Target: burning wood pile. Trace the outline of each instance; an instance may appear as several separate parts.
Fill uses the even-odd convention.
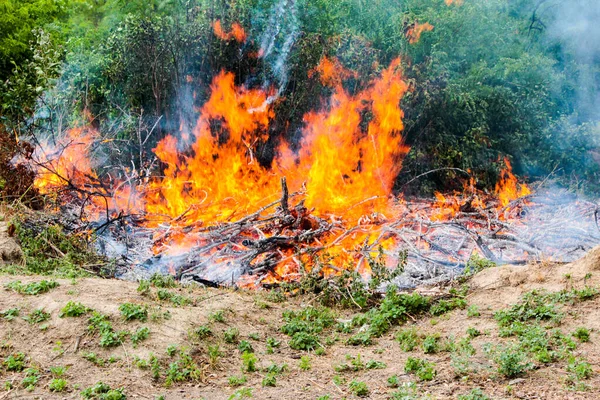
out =
[[[394,60],[378,77],[351,95],[344,87],[344,81],[354,75],[333,59],[324,58],[316,71],[324,84],[331,87],[332,94],[319,110],[305,115],[301,141],[292,144],[281,139],[269,166],[257,159],[256,148],[273,137],[268,128],[274,114],[274,92],[234,85],[234,74],[221,72],[212,81],[210,96],[202,108],[195,129],[164,137],[152,151],[163,175],[151,174],[159,168],[148,168],[142,173],[143,156],[132,156],[131,167],[121,167],[119,172],[99,173],[99,149],[106,140],[92,127],[72,128],[52,142],[41,142],[34,156],[35,184],[40,193],[56,195],[64,224],[74,230],[93,233],[99,250],[128,268],[123,274],[130,277],[159,272],[214,285],[234,285],[252,287],[299,279],[305,274],[316,270],[325,277],[351,269],[366,278],[370,275],[370,261],[380,255],[392,269],[408,253],[408,265],[396,283],[403,286],[439,281],[460,273],[473,252],[495,262],[520,263],[549,256],[567,261],[579,251],[600,242],[596,229],[590,225],[596,208],[592,203],[569,202],[556,207],[536,203],[528,187],[518,183],[508,162],[494,193],[478,191],[472,178],[462,192],[451,196],[436,195],[436,200],[407,200],[391,191],[409,148],[403,144],[401,99],[409,89],[401,75],[400,60]],[[571,218],[578,213],[581,223],[570,232],[562,245],[547,236],[564,222],[556,218],[562,212]]]

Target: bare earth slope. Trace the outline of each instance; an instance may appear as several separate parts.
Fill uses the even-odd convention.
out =
[[[575,391],[567,387],[566,360],[541,364],[516,379],[504,378],[497,373],[497,367],[483,349],[486,343],[508,343],[514,339],[500,338],[498,325],[493,316],[493,312],[519,302],[520,297],[529,290],[543,288],[552,291],[583,287],[584,283],[597,287],[600,283],[600,248],[579,261],[565,265],[531,265],[523,267],[505,266],[482,271],[470,281],[471,291],[467,298],[469,305],[479,309],[480,316],[467,316],[467,310],[455,310],[436,318],[428,317],[413,322],[420,335],[439,334],[442,340],[449,337],[456,341],[467,336],[467,328],[475,328],[482,333],[471,340],[476,352],[469,360],[470,372],[460,379],[452,362],[454,353],[442,351],[426,355],[420,347],[411,352],[403,352],[395,339],[396,328],[370,346],[351,346],[344,344],[349,335],[332,330],[324,335],[325,355],[310,354],[311,370],[300,369],[300,357],[307,354],[288,347],[289,337],[280,332],[283,311],[300,309],[315,302],[309,298],[291,298],[278,303],[274,295],[194,287],[163,289],[193,301],[193,305],[176,306],[173,301],[157,299],[158,288],[152,288],[150,296],[139,294],[135,283],[102,279],[58,280],[60,286],[38,295],[23,295],[4,286],[19,279],[23,284],[49,278],[0,275],[0,312],[18,308],[19,316],[0,318],[0,360],[20,352],[25,355],[24,366],[39,369],[37,384],[28,391],[22,382],[27,372],[9,371],[6,363],[0,369],[0,399],[33,398],[46,399],[81,398],[80,391],[101,381],[114,388],[123,387],[128,399],[155,399],[162,395],[167,399],[227,399],[240,389],[229,385],[227,377],[242,376],[242,358],[235,339],[228,343],[224,333],[231,328],[239,329],[239,340],[248,340],[258,359],[256,372],[243,373],[248,380],[239,387],[252,388],[252,399],[315,399],[328,394],[330,399],[358,398],[349,387],[353,380],[365,382],[370,392],[365,398],[388,399],[397,389],[388,387],[387,379],[396,374],[401,382],[416,381],[419,396],[451,400],[480,387],[492,399],[600,399],[600,334],[600,298],[564,306],[565,316],[558,327],[569,336],[578,326],[591,329],[590,342],[579,343],[573,353],[591,363],[593,376],[585,381],[586,391]],[[128,337],[116,347],[101,347],[98,333],[88,331],[90,313],[79,317],[59,317],[60,311],[71,300],[110,316],[115,333],[122,330],[134,332],[142,326],[150,329],[149,337],[135,348]],[[178,382],[167,388],[164,383],[169,366],[180,358],[168,354],[171,344],[189,354],[202,371],[195,379]],[[403,371],[408,356],[426,359],[436,364],[437,375],[432,381],[422,382]],[[145,322],[123,320],[118,307],[127,302],[148,305],[150,318]],[[349,362],[345,357],[359,355],[364,363],[373,360],[385,363],[384,368],[337,372],[334,366]],[[49,367],[69,366],[63,377],[67,382],[65,390],[59,393],[49,391],[49,384],[53,377]],[[287,370],[276,376],[276,387],[262,386],[267,366],[287,364]],[[152,353],[161,366],[160,379],[154,381],[152,368],[141,368],[137,358],[148,360]],[[41,308],[51,315],[48,320],[35,323],[27,320],[29,314]],[[189,333],[201,326],[209,327],[212,333],[203,338]],[[220,356],[210,359],[208,345],[219,345]],[[273,338],[281,344],[270,353],[266,338]],[[352,318],[352,311],[336,311],[340,320]]]

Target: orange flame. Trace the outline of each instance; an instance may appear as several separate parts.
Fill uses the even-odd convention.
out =
[[[427,22],[422,24],[415,22],[414,25],[407,30],[406,35],[408,39],[410,44],[414,44],[419,41],[423,32],[432,31],[434,28],[434,26]]]
[[[459,6],[463,4],[464,0],[445,0],[445,4],[449,6],[453,4]]]
[[[501,171],[500,178],[495,188],[495,193],[500,201],[501,207],[506,207],[512,201],[526,196],[532,193],[530,189],[526,184],[518,184],[518,180],[512,172],[512,167],[508,158],[504,158],[504,162],[507,168]]]
[[[245,42],[247,37],[244,29],[238,22],[234,22],[231,27],[231,32],[225,32],[223,28],[220,20],[216,20],[213,24],[213,30],[216,36],[222,40],[226,41],[235,40],[239,43]]]

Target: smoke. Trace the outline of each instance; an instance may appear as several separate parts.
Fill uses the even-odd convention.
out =
[[[300,33],[298,18],[297,0],[279,0],[271,9],[267,25],[260,38],[261,50],[261,54],[264,61],[270,65],[275,80],[278,88],[277,97],[284,91],[289,79],[288,57],[294,44]],[[271,85],[271,81],[268,79],[264,82],[265,88]]]
[[[575,62],[577,69],[576,86],[572,89],[576,90],[576,112],[584,119],[591,119],[596,120],[600,118],[600,79],[597,66],[600,60],[600,2],[596,0],[539,0],[539,8],[534,16],[534,22],[541,23],[553,49],[558,51],[559,60],[564,64]]]

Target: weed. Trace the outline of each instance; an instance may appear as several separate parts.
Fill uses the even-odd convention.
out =
[[[417,387],[415,383],[411,382],[405,382],[400,386],[396,392],[392,393],[391,400],[418,400],[417,393]]]
[[[260,337],[258,333],[250,333],[248,336],[249,338],[253,340],[258,341],[260,340]]]
[[[471,338],[474,338],[479,336],[482,334],[478,329],[471,327],[469,327],[466,331],[467,335]]]
[[[155,381],[159,380],[161,375],[161,371],[160,364],[158,359],[155,355],[151,354],[150,355],[149,360],[150,364],[152,377]]]
[[[322,332],[325,328],[329,328],[334,324],[335,320],[333,312],[327,308],[320,308],[308,307],[300,311],[284,311],[283,316],[285,323],[281,328],[282,332],[292,337],[289,344],[291,348],[298,350],[312,350],[320,346],[317,334]]]
[[[3,364],[7,371],[21,372],[25,367],[25,354],[20,352],[15,354],[10,355],[4,360]]]
[[[439,316],[444,314],[455,309],[462,309],[466,308],[467,304],[466,300],[464,298],[460,298],[456,297],[448,300],[439,300],[436,304],[432,305],[430,309],[430,313],[435,316]]]
[[[141,294],[143,296],[147,296],[150,294],[151,290],[151,282],[148,280],[141,279],[139,283],[137,290],[137,292]]]
[[[590,333],[588,329],[584,327],[578,327],[572,335],[576,338],[581,342],[589,342],[590,337]]]
[[[156,273],[151,276],[150,281],[151,284],[158,288],[174,288],[178,286],[178,283],[177,283],[172,275],[165,275],[157,273]]]
[[[232,327],[223,332],[223,340],[228,343],[238,343],[239,339],[239,331],[236,327]]]
[[[215,368],[217,364],[219,358],[223,355],[220,350],[220,348],[218,344],[214,345],[209,345],[208,347],[209,365],[213,368]]]
[[[368,396],[370,392],[369,391],[368,386],[363,382],[354,380],[349,384],[349,388],[351,392],[355,395],[359,397],[364,397]]]
[[[193,335],[193,336],[197,338],[198,340],[202,340],[208,337],[213,335],[213,333],[211,329],[206,325],[201,325],[192,331]]]
[[[85,399],[92,400],[126,400],[123,388],[113,389],[108,385],[102,382],[99,382],[94,385],[85,389],[81,392],[81,396]]]
[[[435,377],[436,373],[435,368],[434,370],[435,365],[427,361],[418,358],[408,357],[404,369],[406,373],[412,373],[416,374],[419,379],[423,381],[430,381]]]
[[[191,304],[192,300],[189,298],[160,288],[157,292],[157,296],[159,300],[163,301],[167,301],[171,303],[176,306],[185,306]]]
[[[491,400],[481,389],[477,388],[476,388],[472,390],[468,394],[460,395],[458,396],[458,400]]]
[[[50,381],[49,386],[49,390],[52,392],[61,392],[65,390],[68,384],[68,382],[67,381],[63,379],[59,379],[55,378]]]
[[[438,333],[433,335],[427,335],[423,341],[422,347],[425,354],[434,354],[438,352],[439,352],[439,337]]]
[[[247,353],[245,352],[251,353],[255,352],[251,344],[251,343],[245,340],[243,340],[239,342],[238,347],[239,351],[242,353]]]
[[[498,366],[498,373],[508,378],[513,378],[522,374],[532,367],[531,363],[527,362],[527,358],[523,351],[518,346],[504,347],[498,346],[495,348],[486,348],[487,353],[492,353],[494,360]]]
[[[81,303],[77,302],[69,301],[61,310],[59,313],[59,318],[70,317],[78,317],[87,313],[92,310]]]
[[[22,381],[21,384],[27,391],[33,391],[40,377],[39,372],[39,370],[35,368],[27,368],[25,371],[25,376]]]
[[[593,374],[593,370],[588,362],[578,359],[572,355],[568,361],[567,368],[567,372],[573,374],[576,379],[579,380],[589,379]]]
[[[61,378],[66,372],[69,368],[68,366],[56,366],[54,367],[50,367],[49,369],[53,377],[57,378]]]
[[[398,376],[397,375],[393,375],[387,379],[387,386],[391,388],[398,388],[400,385],[400,380]]]
[[[82,356],[83,358],[97,366],[101,367],[106,365],[106,361],[100,357],[95,353],[91,352],[87,352],[89,353],[84,353]]]
[[[19,316],[20,312],[19,308],[12,308],[4,311],[0,312],[0,316],[6,320],[9,321],[15,320],[14,319]]]
[[[276,339],[272,337],[268,337],[266,340],[267,346],[272,348],[276,348],[280,346],[281,342]]]
[[[209,314],[208,316],[209,320],[211,320],[215,322],[224,323],[225,321],[225,319],[224,310],[218,310],[214,312]]]
[[[330,395],[325,395],[318,397],[317,400],[329,400],[331,399]]]
[[[243,376],[232,376],[228,377],[228,382],[231,387],[237,387],[241,386],[247,382],[247,380],[246,376],[242,375]]]
[[[126,337],[130,334],[128,331],[119,331],[117,332],[113,331],[111,326],[110,330],[107,329],[101,332],[99,345],[103,347],[115,347],[121,345]]]
[[[255,372],[257,368],[256,364],[258,360],[255,354],[254,353],[244,352],[242,355],[242,361],[243,365],[242,370],[244,372]]]
[[[23,284],[19,281],[10,282],[5,285],[6,289],[15,291],[15,292],[26,295],[37,295],[49,292],[50,290],[60,286],[59,283],[53,280],[47,281],[48,280],[43,280],[38,282],[32,282],[27,284]]]
[[[37,309],[28,314],[28,316],[24,318],[26,320],[31,324],[41,323],[50,319],[51,317],[52,316],[43,309]]]
[[[237,390],[227,399],[230,400],[238,400],[252,397],[252,389],[250,388],[242,388]]]
[[[146,321],[148,317],[148,311],[147,307],[142,305],[131,303],[124,303],[119,306],[119,310],[125,321],[138,320],[142,322]]]
[[[476,305],[472,305],[467,308],[467,317],[473,318],[474,317],[478,317],[481,315],[479,309],[480,308]]]
[[[399,331],[396,335],[396,339],[399,343],[400,347],[403,351],[408,352],[413,351],[418,345],[420,340],[415,328],[404,329]]]
[[[105,330],[112,330],[112,326],[109,321],[109,317],[96,311],[93,311],[91,316],[88,320],[88,331],[92,333],[97,332],[101,332]]]
[[[276,385],[276,375],[272,373],[268,373],[263,379],[262,382],[262,386],[265,387],[275,387]]]
[[[365,366],[366,369],[384,369],[388,366],[384,363],[379,361],[372,360],[368,362],[367,362]]]
[[[468,277],[472,276],[484,270],[484,269],[493,268],[497,266],[497,264],[491,261],[481,257],[478,254],[474,253],[467,262],[464,269],[463,276]]]
[[[173,357],[177,354],[178,350],[178,349],[177,345],[172,344],[167,347],[166,351],[169,356],[169,357]]]
[[[306,371],[310,370],[312,368],[311,364],[311,360],[309,356],[301,356],[299,367],[303,370]]]
[[[138,347],[137,346],[140,342],[148,339],[150,332],[149,328],[147,327],[139,327],[135,332],[131,334],[131,340],[134,348]]]
[[[165,382],[165,386],[169,387],[173,385],[174,383],[192,380],[198,380],[201,376],[201,371],[198,366],[188,354],[180,352],[180,359],[170,364],[166,374]]]

